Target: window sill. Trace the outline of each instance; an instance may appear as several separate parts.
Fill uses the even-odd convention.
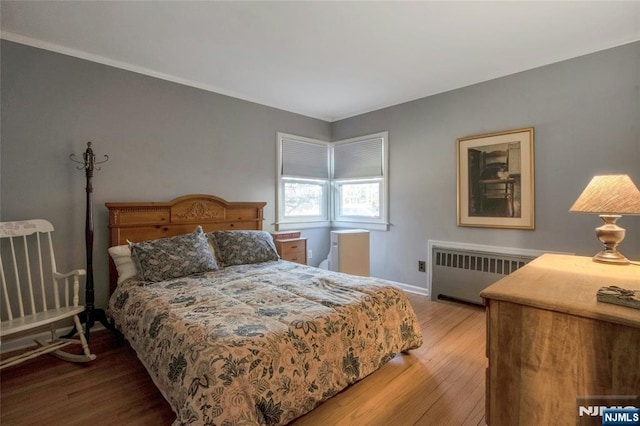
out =
[[[353,221],[319,221],[317,222],[297,222],[275,223],[275,231],[284,231],[319,228],[352,228],[363,229],[373,231],[389,231],[389,223],[377,223]]]
[[[355,228],[368,230],[373,231],[388,231],[389,225],[388,223],[375,223],[371,222],[349,221],[335,221],[331,222],[331,227],[342,228]]]
[[[275,227],[277,231],[283,231],[304,229],[321,228],[328,228],[332,226],[332,222],[328,221],[316,221],[312,222],[287,222],[275,223]]]

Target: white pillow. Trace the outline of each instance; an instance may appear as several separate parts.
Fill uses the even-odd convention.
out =
[[[118,273],[118,278],[117,283],[120,284],[127,279],[136,276],[137,272],[132,258],[131,251],[128,245],[120,245],[108,248],[108,251],[114,262]]]

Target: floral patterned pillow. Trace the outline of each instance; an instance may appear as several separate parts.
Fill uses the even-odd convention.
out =
[[[216,231],[208,234],[212,242],[218,257],[226,266],[258,263],[280,259],[271,235],[265,231],[258,231],[240,230],[238,231]]]
[[[218,268],[212,253],[209,247],[207,237],[199,225],[194,233],[182,235],[137,243],[130,243],[131,252],[135,262],[138,273],[143,280],[149,282],[157,282],[204,272],[217,270]]]

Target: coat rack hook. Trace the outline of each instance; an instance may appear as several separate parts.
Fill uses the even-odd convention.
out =
[[[93,151],[92,146],[92,142],[87,142],[87,147],[86,151],[82,154],[83,158],[83,161],[76,160],[75,154],[70,154],[69,158],[74,162],[82,165],[76,167],[79,171],[84,169],[90,172],[94,170],[101,170],[100,166],[99,168],[94,166],[105,163],[109,160],[109,156],[104,154],[104,160],[100,161],[96,161],[96,157]]]

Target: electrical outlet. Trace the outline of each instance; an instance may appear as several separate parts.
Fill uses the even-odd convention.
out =
[[[426,262],[424,261],[418,261],[418,268],[419,272],[426,272]]]
[[[312,257],[312,251],[310,248],[308,251],[308,259],[311,259]]]

